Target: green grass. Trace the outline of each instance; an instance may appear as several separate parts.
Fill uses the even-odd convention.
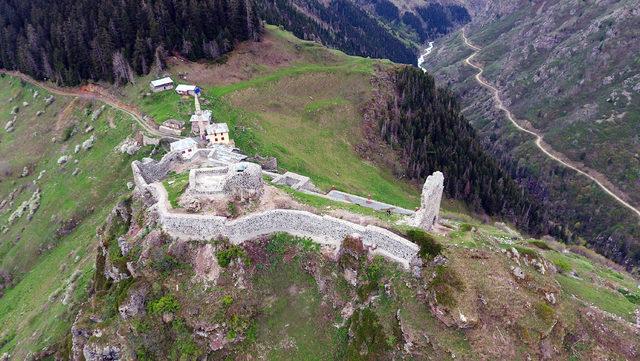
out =
[[[402,217],[396,214],[389,214],[386,212],[376,210],[358,205],[336,201],[326,198],[294,190],[291,187],[278,185],[277,187],[287,193],[300,203],[308,205],[317,209],[321,212],[325,212],[329,210],[342,209],[354,213],[377,218],[390,224],[394,223]]]
[[[60,340],[67,335],[79,301],[86,299],[87,286],[94,267],[96,231],[119,198],[127,192],[126,183],[131,178],[130,163],[135,158],[115,152],[116,146],[132,132],[131,119],[127,116],[108,108],[97,121],[91,121],[84,110],[88,103],[79,100],[70,106],[71,99],[57,96],[55,101],[45,109],[44,100],[49,94],[44,90],[21,82],[14,78],[6,76],[0,78],[0,123],[5,124],[10,118],[9,112],[12,105],[27,101],[31,105],[21,108],[15,132],[3,134],[0,150],[5,156],[0,163],[10,166],[14,171],[11,180],[0,182],[0,198],[6,197],[16,186],[32,183],[43,169],[47,171],[37,183],[42,193],[40,207],[30,222],[25,215],[9,227],[9,231],[0,236],[0,268],[10,270],[16,283],[0,300],[0,341],[0,353],[9,352],[16,358],[24,358],[28,352],[37,351]],[[66,291],[62,288],[71,275],[78,270],[81,274],[67,306],[60,303]],[[86,140],[92,133],[97,139],[92,149],[74,154],[74,146]],[[28,189],[17,197],[11,211],[20,203],[31,196],[34,190]],[[72,161],[60,167],[56,161],[63,153],[72,155]],[[77,134],[65,133],[72,119],[79,125]],[[34,170],[25,178],[16,177],[26,164]],[[57,233],[62,225],[77,223],[75,230]],[[0,225],[6,224],[9,213],[1,213]],[[90,135],[83,131],[86,124],[96,128]],[[39,141],[33,142],[33,132],[38,132]],[[75,176],[70,175],[77,166],[81,172]],[[46,113],[36,118],[35,113],[44,109]],[[38,90],[40,96],[33,98],[33,90]],[[6,102],[10,96],[16,99],[10,103]],[[59,140],[55,143],[50,140],[54,137]]]
[[[578,279],[561,274],[557,274],[556,278],[561,285],[564,291],[577,297],[583,301],[590,303],[603,310],[619,316],[631,322],[635,320],[633,313],[637,306],[631,302],[620,293],[598,286],[590,282]]]
[[[255,284],[265,296],[264,300],[271,299],[264,306],[257,320],[254,345],[262,345],[249,350],[248,354],[262,355],[271,360],[323,360],[332,359],[333,355],[339,350],[338,335],[340,331],[333,326],[333,321],[337,315],[332,309],[321,305],[322,297],[312,276],[303,271],[299,262],[278,262],[275,267],[263,271],[255,280]],[[292,348],[283,348],[276,345],[290,340],[297,346]],[[267,351],[263,351],[265,346]]]
[[[257,154],[276,157],[281,168],[309,176],[322,190],[328,190],[332,187],[363,196],[371,195],[375,199],[410,209],[418,205],[419,193],[414,186],[397,180],[389,171],[366,162],[356,153],[355,148],[363,139],[361,127],[361,107],[369,98],[371,89],[370,80],[376,66],[389,66],[390,62],[348,56],[342,53],[324,48],[315,43],[302,41],[274,27],[268,27],[269,34],[284,44],[276,44],[286,52],[292,52],[298,60],[286,66],[274,69],[269,73],[259,73],[247,80],[234,82],[230,84],[210,86],[203,85],[202,108],[212,110],[215,121],[228,123],[237,146],[248,155]],[[192,110],[192,99],[183,100],[174,92],[162,92],[146,97],[133,99],[144,112],[152,116],[158,123],[172,117],[186,121]],[[142,90],[140,84],[128,91],[130,97],[136,97],[135,89]]]
[[[185,191],[189,184],[189,172],[184,172],[182,173],[172,173],[166,177],[163,181],[163,185],[167,192],[168,196],[168,200],[172,208],[179,208],[178,202],[179,198]]]

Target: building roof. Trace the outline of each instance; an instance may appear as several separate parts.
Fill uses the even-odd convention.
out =
[[[191,148],[194,146],[197,146],[197,142],[191,138],[186,138],[170,143],[170,147],[171,151],[178,150],[178,151]]]
[[[196,122],[203,121],[207,123],[207,124],[210,123],[211,119],[211,114],[212,114],[210,110],[204,110],[199,114],[193,114],[190,119],[191,122]]]
[[[173,84],[173,80],[169,77],[166,77],[164,78],[151,81],[151,85],[154,87],[162,86],[170,84]]]
[[[198,88],[194,85],[179,84],[176,88],[175,87],[176,92],[184,92],[195,91],[196,88]]]
[[[162,125],[170,127],[175,127],[180,128],[184,127],[185,123],[186,122],[174,119],[168,119],[162,123]]]
[[[227,123],[214,123],[206,127],[207,133],[207,134],[218,133],[228,133],[229,129]]]

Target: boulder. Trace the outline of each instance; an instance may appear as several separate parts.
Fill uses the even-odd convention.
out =
[[[64,155],[59,158],[58,157],[57,163],[60,165],[64,164],[68,162],[70,158],[68,155]]]
[[[513,275],[517,278],[521,280],[523,280],[525,279],[525,275],[523,270],[519,267],[515,266],[512,270]]]
[[[95,136],[93,134],[91,137],[86,140],[82,143],[82,149],[84,150],[88,150],[92,148],[96,140]]]
[[[132,318],[145,313],[145,303],[147,294],[147,290],[143,288],[139,289],[136,289],[130,292],[130,296],[118,307],[118,310],[122,319],[127,319]]]

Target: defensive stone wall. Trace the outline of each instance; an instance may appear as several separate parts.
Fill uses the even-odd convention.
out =
[[[302,237],[307,237],[321,244],[339,246],[346,236],[354,234],[359,234],[365,244],[374,248],[374,253],[380,254],[402,264],[405,268],[409,268],[410,262],[416,257],[419,246],[385,229],[371,225],[363,226],[329,216],[323,216],[304,211],[279,209],[256,213],[235,220],[213,215],[175,213],[170,210],[165,188],[160,183],[147,184],[141,176],[136,182],[138,186],[151,191],[157,201],[158,221],[163,230],[174,237],[193,240],[211,240],[223,237],[236,244],[253,239],[259,236],[283,232]]]
[[[160,174],[168,172],[168,162],[151,165],[134,160],[132,167],[135,185],[140,189],[150,191],[154,196],[158,213],[158,221],[163,230],[175,237],[194,240],[210,240],[224,237],[237,244],[260,236],[283,232],[302,237],[307,237],[321,244],[339,246],[347,235],[360,234],[365,245],[371,246],[375,252],[402,264],[406,269],[417,255],[419,247],[406,239],[385,229],[371,225],[364,226],[329,216],[323,216],[300,210],[277,209],[248,215],[234,220],[219,216],[202,214],[189,214],[173,212],[168,202],[166,190],[157,180],[161,179]]]

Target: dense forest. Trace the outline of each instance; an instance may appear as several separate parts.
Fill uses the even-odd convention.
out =
[[[51,79],[62,84],[73,85],[85,80],[104,80],[112,82],[127,82],[133,79],[134,74],[145,74],[167,54],[177,54],[191,59],[216,58],[231,50],[236,42],[257,38],[261,31],[261,25],[252,0],[122,0],[118,1],[102,0],[0,0],[0,68],[18,70],[39,79]]]
[[[379,132],[383,139],[401,154],[404,164],[404,171],[409,178],[422,181],[435,170],[443,171],[445,178],[445,192],[449,197],[463,201],[476,210],[492,216],[500,216],[512,222],[532,234],[540,234],[547,231],[547,220],[542,207],[527,191],[519,186],[485,151],[477,139],[475,131],[460,114],[458,104],[454,96],[449,90],[437,88],[432,77],[415,68],[403,67],[393,75],[393,88],[394,96],[389,96],[385,110],[377,117]]]
[[[438,36],[446,34],[455,27],[469,22],[471,18],[467,10],[462,6],[453,4],[445,5],[438,3],[430,3],[427,5],[415,6],[411,10],[401,12],[390,0],[360,0],[364,7],[369,9],[393,28],[398,29],[402,23],[409,29],[415,33],[415,40],[421,43],[433,39]]]
[[[336,48],[353,55],[376,58],[385,58],[399,63],[416,64],[416,49],[400,40],[374,18],[349,0],[330,0],[326,6],[324,2],[313,0],[258,0],[261,15],[266,22],[271,24],[280,25],[292,32],[299,38],[318,41],[330,47]]]

